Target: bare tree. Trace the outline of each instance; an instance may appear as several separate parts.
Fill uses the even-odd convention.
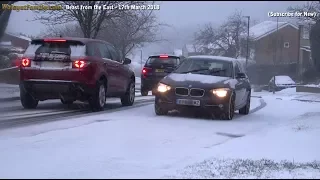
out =
[[[41,33],[42,37],[61,37],[59,36],[68,37],[84,37],[83,33],[80,27],[77,23],[69,23],[71,24],[60,25],[52,26],[54,25],[48,26],[48,27],[45,32]]]
[[[107,28],[101,31],[98,36],[99,38],[111,43],[117,48],[124,57],[129,53],[135,48],[142,47],[146,43],[152,43],[163,40],[162,38],[158,36],[160,31],[161,27],[165,26],[165,24],[159,23],[157,18],[153,11],[142,10],[140,11],[136,10],[134,11],[128,12],[122,16],[108,21],[104,24]]]
[[[110,20],[114,18],[121,17],[122,13],[123,15],[127,11],[117,7],[124,7],[134,5],[141,5],[146,3],[142,1],[40,1],[38,2],[32,2],[36,5],[47,5],[49,6],[62,7],[58,10],[47,10],[35,11],[37,17],[33,20],[39,20],[43,23],[47,25],[61,25],[66,24],[72,22],[77,22],[81,29],[85,38],[96,38],[100,30],[104,28],[104,23],[106,20]],[[101,7],[101,9],[83,9],[83,7]],[[66,8],[68,7],[74,7],[72,8]]]
[[[1,1],[0,6],[1,4],[0,15],[0,39],[2,38],[4,34],[8,24],[10,18],[11,12],[11,10],[6,10],[1,6],[8,4],[6,5],[11,5],[15,3],[16,2],[18,1]]]
[[[310,27],[309,34],[310,43],[311,49],[311,53],[313,61],[316,67],[318,72],[320,72],[320,51],[318,50],[320,47],[320,16],[318,15],[316,16],[302,16],[298,17],[299,23],[306,26],[306,27]],[[298,12],[302,13],[309,12],[311,13],[314,12],[318,14],[320,13],[320,1],[312,1],[310,2],[306,2],[304,5],[295,7],[289,7],[288,10],[294,12]]]
[[[241,42],[241,38],[246,32],[247,23],[243,17],[241,11],[236,11],[235,13],[228,17],[227,21],[217,28],[215,28],[210,24],[206,24],[199,32],[195,34],[195,39],[196,43],[205,45],[209,45],[204,48],[205,53],[216,55],[221,55],[229,57],[233,57],[237,58],[240,54],[240,50],[242,43]]]

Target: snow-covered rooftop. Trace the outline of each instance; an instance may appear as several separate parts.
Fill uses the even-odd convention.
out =
[[[9,41],[2,41],[1,43],[0,41],[0,45],[3,46],[11,46],[13,44]]]
[[[174,51],[174,55],[178,56],[182,56],[182,50],[180,49],[175,49]]]
[[[203,48],[214,49],[219,49],[220,47],[218,45],[211,43],[207,45],[195,44],[187,44],[185,45],[188,52],[200,52]]]
[[[5,33],[7,34],[11,36],[12,36],[22,39],[29,41],[31,41],[31,38],[24,36],[11,33]]]
[[[258,40],[278,30],[282,28],[287,26],[291,26],[297,29],[299,28],[287,22],[283,22],[269,21],[265,21],[253,26],[249,29],[251,38],[255,39],[253,40]]]

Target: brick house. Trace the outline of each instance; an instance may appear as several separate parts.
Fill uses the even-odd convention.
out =
[[[250,32],[251,50],[253,54],[253,58],[257,64],[262,65],[287,64],[297,63],[299,59],[298,57],[299,45],[298,46],[299,31],[298,27],[286,22],[265,21],[249,28]]]
[[[1,40],[3,42],[11,42],[11,45],[15,47],[19,47],[25,49],[28,47],[31,41],[31,39],[27,37],[19,35],[17,35],[9,33],[5,33]]]

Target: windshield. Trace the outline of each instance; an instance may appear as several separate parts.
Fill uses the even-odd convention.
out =
[[[228,77],[232,77],[233,73],[232,72],[232,63],[227,61],[216,60],[210,59],[202,59],[204,58],[199,59],[195,58],[190,58],[192,59],[187,59],[173,72],[176,73],[187,73],[200,74],[217,76]]]
[[[179,64],[179,58],[175,57],[150,57],[147,62],[148,65],[157,64],[171,65],[176,66]]]

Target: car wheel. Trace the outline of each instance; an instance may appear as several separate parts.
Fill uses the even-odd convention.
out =
[[[98,81],[96,85],[96,87],[93,94],[90,99],[89,102],[90,105],[92,110],[95,111],[102,111],[104,108],[106,100],[106,87],[104,82],[102,81]]]
[[[123,106],[132,106],[134,102],[135,98],[135,83],[132,81],[129,85],[129,86],[124,96],[122,97],[121,98],[121,102]]]
[[[249,92],[247,99],[246,105],[240,109],[239,110],[239,114],[241,114],[245,115],[249,114],[250,108],[251,94],[251,92]]]
[[[166,115],[168,112],[168,110],[162,107],[158,101],[158,98],[155,98],[154,108],[155,110],[155,114],[158,115]]]
[[[141,90],[141,95],[144,96],[148,96],[148,91],[144,90]]]
[[[73,104],[74,101],[72,100],[66,100],[60,99],[62,104],[66,105],[70,105]]]
[[[234,116],[235,106],[235,96],[233,94],[230,96],[229,103],[226,105],[228,106],[224,109],[222,114],[221,115],[221,119],[226,120],[232,120]]]
[[[37,100],[27,92],[23,89],[25,88],[20,88],[20,99],[22,106],[26,109],[34,109],[38,106],[38,102],[40,101]]]

